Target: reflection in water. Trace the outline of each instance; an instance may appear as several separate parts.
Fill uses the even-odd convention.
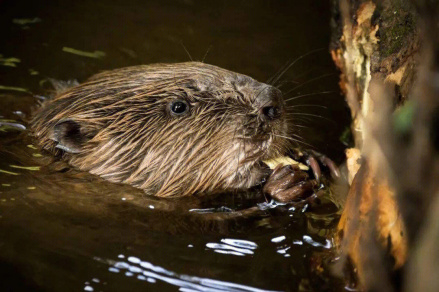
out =
[[[119,261],[115,261],[107,259],[106,260],[95,258],[95,260],[107,263],[112,266],[108,268],[108,271],[114,273],[122,273],[127,277],[133,277],[139,280],[153,284],[157,281],[161,281],[171,285],[179,287],[179,291],[207,291],[218,292],[222,291],[243,292],[248,291],[252,292],[275,291],[273,290],[265,290],[239,284],[205,278],[201,278],[193,276],[175,273],[159,266],[157,266],[133,256],[126,256],[122,254],[118,255]],[[84,291],[95,291],[94,285],[95,286],[100,283],[98,279],[94,278],[92,280],[85,283]],[[243,242],[247,247],[247,243],[252,243],[240,240],[228,239],[232,242],[238,242],[239,246]],[[127,259],[124,261],[120,261],[120,259]]]
[[[332,248],[332,242],[328,239],[326,239],[324,244],[317,241],[313,240],[311,236],[307,235],[303,235],[303,242],[307,243],[315,247],[321,247],[327,249],[328,249]]]
[[[14,121],[9,120],[0,120],[0,131],[17,130],[26,130],[26,128],[25,126]]]
[[[281,236],[275,237],[271,239],[271,242],[278,243],[286,239],[287,238],[283,235]]]
[[[212,243],[210,242],[206,244],[206,247],[213,250],[218,253],[225,254],[240,256],[250,255],[254,255],[254,250],[258,247],[256,243],[250,241],[237,239],[225,238],[221,239],[221,243]]]

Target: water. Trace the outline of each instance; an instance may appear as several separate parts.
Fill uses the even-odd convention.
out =
[[[342,284],[325,269],[333,244],[330,234],[338,218],[337,210],[331,202],[310,208],[263,205],[257,208],[261,202],[231,195],[199,201],[195,199],[163,200],[147,197],[141,192],[127,186],[108,183],[88,174],[78,172],[60,163],[49,163],[51,159],[34,148],[32,139],[23,128],[31,111],[38,103],[37,95],[47,95],[50,88],[48,78],[80,81],[101,70],[139,64],[199,60],[252,76],[261,81],[267,81],[287,63],[299,59],[280,79],[287,97],[306,95],[293,101],[292,105],[303,105],[290,110],[309,115],[297,115],[297,122],[310,127],[300,134],[317,149],[337,159],[342,155],[343,147],[338,138],[348,122],[348,114],[337,88],[337,76],[326,49],[329,41],[329,3],[320,0],[308,1],[136,1],[28,1],[0,0],[0,119],[4,125],[0,128],[0,291],[303,291],[340,288]],[[257,210],[253,212],[212,212],[218,210]]]

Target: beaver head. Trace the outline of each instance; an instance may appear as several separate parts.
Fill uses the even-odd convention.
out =
[[[144,65],[118,69],[97,74],[82,84],[69,88],[46,102],[34,113],[31,125],[33,134],[42,148],[64,159],[74,167],[100,176],[110,181],[125,183],[143,189],[148,193],[163,197],[172,197],[249,188],[259,183],[267,173],[260,161],[280,155],[287,148],[285,107],[280,90],[249,77],[214,66],[196,62],[185,63]]]

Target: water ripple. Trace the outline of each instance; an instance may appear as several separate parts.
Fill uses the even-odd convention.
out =
[[[110,272],[119,272],[123,270],[125,271],[125,275],[131,277],[136,274],[135,279],[148,282],[148,283],[153,284],[159,281],[167,283],[171,285],[179,287],[179,291],[192,291],[196,292],[203,291],[222,292],[226,291],[237,292],[268,292],[273,290],[266,290],[253,287],[230,282],[223,281],[175,273],[164,268],[142,260],[136,257],[120,255],[117,258],[127,258],[127,261],[115,261],[108,259],[95,258],[97,261],[106,263],[112,265],[108,268]],[[252,242],[233,239],[231,242],[240,246],[245,246],[251,249],[256,249],[257,245]],[[93,291],[93,283],[87,282],[85,291]],[[225,239],[227,243],[230,240]]]
[[[238,256],[253,255],[256,248],[257,250],[258,245],[251,241],[238,239],[228,238],[222,238],[220,243],[216,243],[212,242],[206,243],[206,247],[213,250],[217,253],[232,255]]]

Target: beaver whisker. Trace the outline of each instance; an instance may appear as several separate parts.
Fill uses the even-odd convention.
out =
[[[293,142],[294,142],[305,145],[310,147],[314,147],[313,146],[307,143],[300,139],[293,139],[295,138],[280,135],[276,135],[274,136],[289,140]]]
[[[288,117],[285,119],[289,122],[292,122],[295,126],[297,123],[298,122],[304,122],[302,123],[308,124],[313,121],[315,120],[310,117],[306,117],[300,116],[302,117],[298,117],[294,116],[296,117]]]
[[[293,66],[300,60],[308,56],[320,51],[324,50],[324,48],[318,48],[320,49],[316,49],[302,55],[297,58],[282,70],[281,71],[280,73],[274,75],[272,80],[268,79],[266,83],[270,85],[275,86],[276,82]]]
[[[328,121],[332,123],[335,123],[335,121],[326,117],[319,115],[307,113],[305,113],[291,112],[286,115],[291,116],[307,116],[320,118]]]
[[[325,94],[331,94],[335,92],[333,91],[323,91],[321,92],[311,93],[299,95],[289,98],[286,99],[285,102],[292,101],[290,100],[295,100],[299,98],[312,96],[316,95]],[[290,91],[289,91],[284,94],[286,95],[292,92]]]
[[[276,87],[277,89],[281,90],[281,89],[285,84],[289,84],[289,83],[293,84],[297,84],[301,83],[299,81],[291,80],[282,80],[284,81],[280,81]]]
[[[201,61],[203,64],[210,50],[213,46],[214,45],[210,45],[207,50],[202,59]]]
[[[311,68],[307,70],[301,70],[300,74],[294,76],[295,79],[298,80],[302,78],[312,72],[315,71],[315,68]],[[276,88],[280,89],[283,86],[288,83],[295,83],[300,84],[300,82],[292,80],[282,80],[284,81],[279,81],[278,85],[276,85]]]
[[[299,139],[303,141],[305,139],[303,137],[297,134],[291,133],[290,135]]]
[[[333,76],[337,73],[327,73],[322,75],[321,75],[312,79],[308,80],[305,82],[301,83],[298,85],[292,88],[289,92],[293,92],[298,89],[308,84],[321,79],[326,77]]]
[[[277,70],[273,76],[268,79],[267,79],[266,83],[270,85],[274,86],[272,82],[275,79],[273,78],[277,78],[278,75],[286,68],[290,65],[290,63],[294,62],[294,60],[290,61],[290,60],[286,62],[285,63],[281,68]]]
[[[307,128],[308,129],[311,127],[303,125],[295,123],[293,126],[294,127],[303,128]]]
[[[290,109],[301,107],[315,107],[327,109],[327,107],[326,106],[311,104],[300,104],[296,105],[291,105],[286,107]]]

